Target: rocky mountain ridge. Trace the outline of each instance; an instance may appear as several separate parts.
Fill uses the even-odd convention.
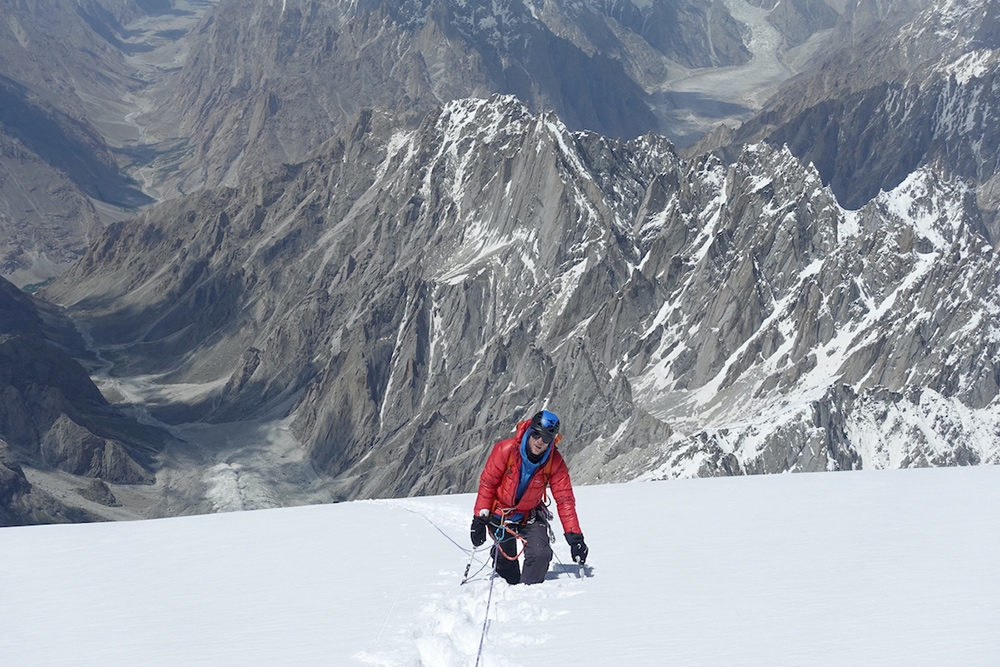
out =
[[[976,185],[978,202],[992,238],[997,239],[998,188],[996,100],[1000,21],[994,4],[949,0],[906,11],[872,28],[870,37],[836,53],[817,73],[793,81],[758,114],[722,142],[710,138],[693,152],[711,147],[712,143],[728,143],[731,158],[738,154],[741,145],[765,140],[776,146],[786,145],[801,160],[815,165],[845,208],[859,208],[880,193],[898,187],[913,171],[925,165],[953,179],[961,179]]]
[[[120,486],[72,491],[105,507],[138,502],[145,516],[350,498],[470,490],[486,449],[519,419],[543,405],[560,413],[567,427],[564,451],[579,481],[996,462],[998,455],[998,319],[994,131],[996,53],[991,5],[952,0],[936,3],[891,2],[712,4],[736,21],[750,63],[727,34],[725,15],[691,14],[713,46],[688,57],[717,57],[711,72],[685,73],[682,54],[655,49],[650,15],[685,12],[685,3],[504,2],[493,16],[461,3],[327,3],[289,2],[225,4],[191,36],[192,51],[168,95],[184,113],[147,175],[151,188],[195,190],[109,227],[65,277],[46,290],[94,341],[88,367],[107,398],[145,423],[158,419],[175,437],[156,457],[157,483],[138,494]],[[680,153],[663,137],[645,133],[627,141],[580,130],[584,117],[625,120],[631,100],[653,109],[665,71],[684,72],[686,96],[753,74],[768,53],[770,71],[741,92],[779,83],[799,63],[824,63],[785,85],[762,114]],[[37,495],[72,483],[5,433],[0,495],[23,497],[23,477]],[[596,89],[560,82],[551,66],[569,62]],[[521,82],[528,103],[507,96],[485,98],[500,80]],[[586,102],[613,89],[617,111]],[[851,48],[820,57],[824,46],[840,41]],[[536,111],[563,103],[562,116]],[[52,427],[62,443],[81,440]],[[371,92],[386,96],[366,109]]]
[[[0,274],[20,285],[36,283],[59,274],[81,255],[87,241],[100,233],[104,220],[125,217],[122,211],[149,204],[154,200],[120,170],[129,160],[119,152],[120,137],[115,136],[126,123],[114,119],[130,111],[126,98],[142,84],[133,75],[133,68],[126,61],[128,31],[121,26],[163,3],[128,0],[75,0],[69,3],[46,0],[18,0],[7,5],[7,18],[0,23]]]
[[[74,334],[58,313],[21,292],[9,282],[0,278],[0,524],[6,525],[50,519],[91,520],[99,516],[58,501],[43,489],[33,489],[21,466],[58,471],[119,484],[152,484],[154,457],[166,440],[166,433],[131,421],[110,405],[90,379],[87,371],[69,356],[64,345]]]
[[[260,0],[253,3],[223,2],[193,40],[193,51],[163,107],[183,110],[179,118],[149,117],[159,135],[191,137],[193,152],[171,163],[178,171],[178,190],[188,193],[204,185],[234,184],[241,169],[250,164],[270,165],[300,160],[308,151],[344,127],[362,107],[378,107],[416,124],[425,112],[449,100],[498,92],[515,94],[536,110],[556,110],[569,126],[594,129],[613,136],[635,136],[656,127],[657,120],[648,107],[647,93],[626,75],[620,63],[593,46],[587,49],[551,31],[538,11],[559,11],[561,3],[500,2],[489,7],[452,1],[329,3],[294,0],[278,4]],[[594,13],[578,3],[568,3],[593,19]],[[572,18],[562,22],[571,32],[579,24]],[[618,41],[607,28],[603,28],[604,41]]]
[[[338,481],[341,498],[470,490],[487,447],[524,413],[548,404],[567,424],[565,451],[581,481],[618,480],[644,475],[676,476],[995,461],[999,453],[995,411],[998,390],[996,258],[976,206],[974,190],[924,170],[857,212],[843,210],[815,172],[786,151],[755,145],[730,166],[712,157],[681,160],[667,141],[650,135],[626,143],[568,129],[553,115],[534,116],[512,97],[450,103],[413,131],[378,112],[364,112],[350,132],[327,144],[308,160],[236,189],[220,189],[160,206],[131,223],[116,225],[47,296],[91,324],[96,343],[117,348],[128,362],[122,374],[153,375],[163,386],[201,384],[201,397],[152,406],[161,419],[222,421],[292,414],[295,432],[317,468]]]
[[[654,131],[691,141],[705,131],[691,117],[722,119],[748,116],[753,109],[686,84],[674,95],[675,82],[731,70],[751,88],[760,76],[751,65],[760,57],[771,62],[816,34],[829,32],[838,20],[848,27],[854,24],[824,2],[782,4],[754,16],[756,21],[772,20],[785,42],[756,44],[758,55],[747,44],[763,40],[732,11],[751,7],[740,0],[730,2],[654,1],[506,0],[488,6],[462,2],[407,1],[334,3],[305,0],[239,2],[224,0],[191,37],[191,53],[177,79],[162,94],[162,103],[143,118],[157,137],[184,137],[187,147],[156,159],[156,165],[176,191],[189,193],[203,186],[235,185],[245,167],[300,161],[314,146],[344,129],[361,108],[380,108],[415,126],[425,113],[450,100],[512,93],[535,112],[554,110],[568,127],[626,139]],[[762,88],[813,64],[809,55],[790,59],[800,64],[766,74]]]
[[[362,107],[382,108],[416,125],[424,113],[449,100],[498,92],[515,94],[536,111],[556,110],[571,129],[593,129],[610,136],[633,137],[654,129],[687,144],[718,123],[747,118],[775,83],[811,66],[833,19],[848,36],[860,13],[880,21],[888,11],[853,11],[865,2],[832,8],[822,3],[782,3],[759,11],[740,0],[708,3],[674,0],[601,2],[573,0],[504,1],[487,8],[460,2],[366,2],[166,0],[75,0],[71,3],[24,0],[13,5],[10,20],[0,26],[0,91],[3,98],[0,138],[6,158],[0,159],[0,225],[8,244],[0,250],[0,273],[20,285],[38,283],[61,273],[105,223],[129,216],[153,200],[238,181],[242,170],[300,161],[312,148],[341,130]],[[779,43],[761,29],[766,20],[778,28]]]

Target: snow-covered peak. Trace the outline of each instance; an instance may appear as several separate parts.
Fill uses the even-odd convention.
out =
[[[912,227],[919,238],[929,241],[934,250],[942,251],[959,239],[960,231],[968,227],[965,209],[965,196],[971,192],[970,187],[959,184],[942,183],[939,176],[929,168],[922,168],[913,172],[898,186],[890,192],[880,194],[875,203],[884,206],[887,212],[901,223]]]

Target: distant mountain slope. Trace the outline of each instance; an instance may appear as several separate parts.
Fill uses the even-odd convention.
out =
[[[535,112],[554,110],[571,129],[589,129],[611,137],[632,138],[662,128],[653,94],[669,75],[678,76],[688,68],[718,68],[747,63],[752,56],[743,42],[742,28],[723,3],[660,0],[650,3],[606,2],[504,0],[490,4],[430,0],[333,3],[298,0],[284,2],[224,0],[191,39],[191,52],[177,81],[163,92],[163,103],[144,118],[158,136],[188,138],[186,150],[162,157],[157,163],[181,193],[207,186],[235,184],[240,173],[256,166],[295,162],[331,136],[342,132],[361,108],[380,108],[414,124],[429,110],[455,99],[513,93]]]
[[[0,463],[6,470],[0,470],[0,511],[7,507],[9,522],[43,521],[47,511],[35,507],[46,494],[37,492],[29,499],[19,499],[33,490],[21,470],[21,465],[57,470],[122,484],[145,484],[153,482],[153,456],[164,443],[166,435],[156,429],[134,423],[109,404],[91,381],[86,371],[52,340],[54,334],[32,300],[7,281],[0,278]],[[67,512],[72,521],[92,515],[76,510],[70,510],[49,499],[43,503],[59,509],[49,518],[54,520]]]
[[[109,227],[68,274],[45,291],[91,333],[110,374],[130,400],[142,399],[157,418],[185,426],[252,421],[238,438],[168,451],[160,460],[178,464],[178,477],[163,486],[171,511],[217,506],[207,501],[214,462],[238,484],[240,462],[270,463],[310,485],[317,470],[335,499],[470,490],[485,450],[520,418],[545,404],[564,416],[565,452],[582,480],[607,480],[996,462],[1000,458],[1000,267],[997,240],[994,8],[963,0],[933,3],[849,1],[837,7],[799,2],[758,8],[741,3],[500,2],[492,13],[469,3],[222,3],[195,34],[165,109],[176,116],[170,153],[157,155],[158,186],[195,191]],[[771,85],[791,70],[782,57],[808,68],[823,63],[785,85],[763,113],[680,154],[662,135],[642,134],[626,140],[573,129],[597,120],[613,136],[640,134],[664,70],[705,67],[690,77],[691,91],[761,74],[756,60],[767,54]],[[651,16],[688,16],[685,49],[676,35],[656,41]],[[246,497],[278,502],[291,485],[267,481],[265,473]],[[268,438],[290,424],[303,450],[284,434],[278,447]],[[757,77],[739,94],[762,93]],[[736,13],[747,20],[732,38]],[[514,95],[485,97],[498,86]]]
[[[20,285],[40,282],[64,271],[102,224],[153,200],[210,186],[236,184],[242,173],[303,159],[307,153],[348,126],[360,108],[382,108],[414,127],[424,114],[449,100],[503,93],[516,94],[532,111],[555,110],[567,126],[627,139],[659,130],[685,146],[719,123],[747,118],[779,83],[796,72],[813,68],[836,42],[849,43],[870,28],[910,7],[908,2],[790,2],[754,7],[740,0],[546,1],[505,0],[488,6],[457,2],[377,2],[138,0],[26,0],[13,7],[9,21],[0,24],[0,88],[0,233],[0,273]],[[173,17],[206,15],[198,31],[189,22],[149,21],[151,15]],[[126,165],[137,182],[119,172]]]
[[[294,414],[296,431],[318,469],[341,481],[347,497],[469,490],[486,448],[521,416],[545,404],[565,418],[567,455],[584,480],[992,462],[1000,456],[997,404],[1000,381],[1000,269],[970,188],[922,169],[856,213],[843,210],[815,172],[786,151],[755,145],[728,166],[712,158],[682,161],[664,139],[648,136],[625,143],[567,130],[553,115],[533,115],[513,98],[456,101],[433,113],[414,131],[380,113],[363,112],[352,129],[305,160],[257,180],[160,205],[133,222],[113,225],[71,272],[44,293],[90,325],[97,345],[117,347],[123,375],[155,375],[158,383],[203,383],[201,398],[154,405],[163,419],[223,421]]]
[[[896,188],[919,167],[927,165],[950,178],[959,178],[973,183],[994,243],[1000,230],[995,216],[1000,202],[999,173],[1000,124],[996,116],[999,103],[996,82],[1000,65],[1000,15],[995,4],[967,0],[951,0],[928,3],[915,14],[904,12],[872,28],[870,36],[838,52],[819,72],[791,82],[761,113],[738,129],[732,140],[738,145],[763,140],[777,146],[785,145],[803,161],[814,164],[844,206],[857,209],[881,192]]]
[[[124,59],[121,22],[143,15],[143,8],[132,0],[75,0],[69,3],[46,0],[24,0],[7,7],[6,18],[0,22],[0,274],[20,285],[39,282],[59,274],[79,257],[87,242],[100,232],[102,213],[97,207],[106,204],[110,208],[132,208],[153,202],[120,169],[125,160],[111,146],[102,124],[111,116],[128,112],[123,97],[138,85]]]
[[[154,457],[169,438],[165,431],[134,422],[109,405],[82,367],[68,355],[61,345],[73,336],[52,326],[63,325],[56,313],[40,313],[34,300],[0,277],[0,526],[46,523],[61,523],[102,520],[103,515],[83,499],[92,499],[104,504],[116,502],[106,484],[152,484]],[[32,484],[23,469],[63,472],[89,479],[89,487],[82,479],[75,485],[77,494],[53,493],[48,484]]]

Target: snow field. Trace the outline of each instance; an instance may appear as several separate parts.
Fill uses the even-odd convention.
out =
[[[494,581],[481,666],[553,665],[792,666],[971,666],[1000,665],[1000,466],[969,468],[808,474],[640,483],[577,488],[578,512],[591,552],[592,578],[577,579],[557,523],[556,560],[546,583],[528,587]],[[0,653],[4,665],[386,665],[453,667],[475,665],[491,587],[485,571],[464,587],[459,585],[469,556],[467,536],[473,498],[467,495],[373,501],[118,523],[0,529]]]

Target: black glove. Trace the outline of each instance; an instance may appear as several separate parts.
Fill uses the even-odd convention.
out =
[[[581,564],[585,562],[589,553],[589,550],[584,541],[584,535],[577,533],[565,533],[565,538],[570,546],[572,560]]]
[[[471,541],[474,547],[479,547],[485,543],[487,534],[487,518],[482,516],[475,516],[472,521],[470,532]]]

